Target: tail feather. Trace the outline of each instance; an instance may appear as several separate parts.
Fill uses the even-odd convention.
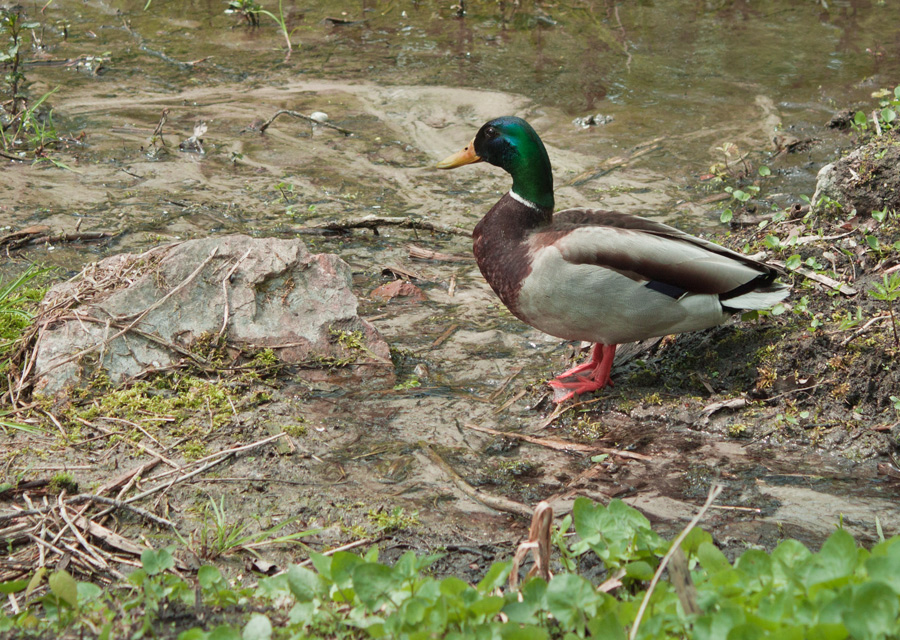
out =
[[[735,310],[762,310],[770,308],[785,299],[790,294],[790,286],[782,283],[772,283],[768,285],[728,299],[722,302],[724,308]]]

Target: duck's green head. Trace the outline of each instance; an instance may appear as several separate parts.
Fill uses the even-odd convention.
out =
[[[436,167],[447,169],[481,161],[485,161],[506,170],[513,178],[512,191],[520,197],[541,207],[553,209],[554,203],[552,173],[549,158],[543,143],[532,127],[523,119],[512,116],[504,116],[490,121],[483,125],[473,140],[464,150],[445,159]]]

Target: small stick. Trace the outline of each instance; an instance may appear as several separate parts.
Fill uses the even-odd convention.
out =
[[[68,527],[73,533],[77,540],[88,553],[92,557],[95,559],[104,570],[108,570],[109,566],[103,558],[96,553],[83,536],[70,517],[67,512],[64,501],[65,491],[63,490],[58,497],[58,502],[59,512]]]
[[[154,514],[146,510],[127,503],[126,501],[119,500],[91,494],[79,494],[74,496],[68,501],[70,504],[83,501],[89,501],[97,503],[125,509],[131,511],[145,519],[150,521],[158,525],[170,528],[174,530],[176,527],[175,523]]]
[[[728,505],[711,505],[710,508],[724,510],[742,511],[749,512],[758,513],[756,514],[762,513],[762,509],[758,508],[745,507]]]
[[[196,461],[191,464],[197,464],[217,456],[222,456],[217,460],[213,461],[190,473],[176,478],[171,482],[156,486],[124,501],[115,501],[115,508],[127,508],[134,510],[130,503],[134,502],[175,484],[188,479],[222,462],[233,454],[263,445],[286,435],[284,432],[253,443],[218,452]],[[11,514],[0,515],[0,525],[22,517],[47,513],[52,508],[48,506],[39,509],[19,510]],[[80,494],[69,499],[69,503],[86,500],[101,502],[113,499],[87,494]],[[173,524],[150,514],[152,517],[147,519],[157,518],[160,524],[167,526],[174,526]],[[172,475],[176,471],[169,471],[153,478],[157,480]],[[112,512],[114,508],[110,508],[98,514],[97,518]],[[150,512],[134,511],[144,517]]]
[[[253,443],[224,450],[214,453],[194,461],[180,468],[183,470],[195,465],[202,464],[219,456],[232,454],[255,448],[268,443],[286,435],[286,433],[283,432],[273,435]],[[156,481],[172,475],[177,471],[167,471],[148,479],[148,481]],[[217,460],[212,464],[218,464],[222,460]]]
[[[472,256],[463,256],[448,254],[428,249],[411,243],[407,248],[410,257],[414,259],[443,261],[452,262],[472,262],[476,259]]]
[[[642,461],[653,461],[652,457],[643,454],[611,448],[570,442],[552,438],[542,438],[511,432],[504,432],[473,424],[464,424],[468,428],[482,432],[500,436],[523,440],[530,443],[561,451],[575,451],[587,453],[599,452]]]
[[[227,327],[229,316],[229,309],[227,285],[230,281],[236,270],[243,260],[247,258],[251,252],[253,247],[250,247],[243,256],[236,261],[223,279],[222,283],[224,302],[224,306],[223,323],[221,328],[217,335],[220,337],[225,333]]]
[[[452,324],[449,328],[444,331],[439,337],[432,342],[431,347],[434,348],[438,347],[445,341],[459,328],[459,324]]]
[[[327,127],[338,131],[347,136],[354,135],[353,132],[327,122],[321,122],[311,117],[292,110],[279,110],[267,121],[262,124],[258,127],[259,132],[262,133],[281,115],[288,115],[296,118],[305,120],[313,124]]]
[[[513,369],[507,377],[495,391],[488,397],[488,401],[492,402],[496,400],[510,383],[524,368],[524,366],[520,366]]]
[[[67,433],[59,421],[52,414],[45,410],[41,409],[41,412],[45,414],[54,424],[58,429],[62,435],[64,439],[68,441],[69,437]]]
[[[864,325],[840,343],[842,347],[846,347],[852,341],[868,332],[874,324],[879,323],[882,321],[890,318],[889,314],[876,316],[871,319]]]

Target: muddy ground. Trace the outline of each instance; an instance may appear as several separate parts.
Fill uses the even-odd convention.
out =
[[[501,306],[476,270],[467,236],[388,227],[325,236],[308,228],[375,215],[408,216],[466,231],[509,186],[505,173],[482,166],[440,174],[431,165],[467,142],[483,121],[504,112],[527,117],[543,135],[555,166],[559,207],[586,203],[638,213],[666,211],[669,218],[698,214],[708,223],[714,215],[701,179],[687,186],[642,167],[643,152],[675,158],[685,139],[703,139],[711,165],[724,141],[739,140],[744,148],[769,151],[779,108],[764,96],[743,105],[731,120],[620,150],[621,162],[598,157],[565,113],[519,95],[471,89],[376,84],[305,78],[277,83],[227,84],[99,96],[93,85],[71,86],[55,103],[68,124],[89,123],[89,151],[73,146],[60,156],[73,171],[44,165],[9,164],[0,175],[0,191],[12,197],[0,206],[0,225],[16,230],[40,223],[58,234],[91,231],[115,232],[106,242],[59,242],[21,248],[10,254],[17,268],[29,261],[55,264],[71,275],[96,258],[184,238],[251,230],[263,237],[302,236],[314,251],[336,252],[352,266],[362,316],[371,321],[393,347],[394,371],[362,380],[352,365],[317,371],[284,370],[275,378],[234,383],[239,400],[222,423],[201,409],[186,422],[197,426],[203,450],[187,450],[161,414],[136,419],[143,431],[115,438],[115,415],[100,413],[78,421],[72,411],[99,401],[99,394],[67,400],[18,397],[16,416],[43,431],[39,436],[12,430],[2,434],[4,482],[36,482],[27,493],[33,503],[56,500],[61,470],[72,475],[67,491],[93,492],[110,478],[154,460],[151,449],[167,460],[129,487],[122,499],[159,484],[153,477],[170,467],[186,475],[190,460],[287,430],[292,444],[254,448],[141,501],[141,506],[174,522],[186,542],[124,510],[106,524],[140,546],[174,544],[185,567],[210,560],[198,542],[212,521],[210,498],[224,505],[227,524],[258,531],[292,518],[282,533],[321,528],[304,542],[319,550],[368,539],[388,560],[407,550],[448,552],[437,570],[474,580],[495,560],[508,558],[527,530],[528,519],[492,508],[489,496],[503,496],[528,507],[547,499],[562,517],[578,495],[604,502],[616,497],[642,510],[665,536],[681,528],[704,501],[711,483],[723,482],[727,490],[701,525],[732,553],[794,537],[815,548],[839,524],[865,543],[900,532],[899,472],[892,461],[899,414],[890,398],[900,387],[898,352],[885,305],[867,294],[897,253],[872,250],[865,236],[877,235],[883,248],[898,240],[898,218],[880,224],[841,213],[777,220],[771,210],[739,211],[733,226],[716,229],[716,240],[784,262],[796,252],[855,289],[851,294],[794,272],[795,292],[785,313],[664,340],[614,367],[615,386],[555,413],[544,382],[575,359],[575,348],[522,325]],[[283,116],[262,135],[252,127],[282,107],[306,114],[319,110],[352,135]],[[370,293],[400,275],[419,287],[425,299],[379,299]],[[3,579],[17,577],[31,569],[39,551],[22,542],[7,559]],[[603,458],[522,440],[522,435],[619,450]],[[283,545],[259,552],[277,567],[306,557],[303,548]],[[202,154],[178,150],[200,120],[207,124]],[[434,459],[435,453],[488,499],[465,494]],[[22,489],[2,492],[2,514],[27,505]],[[807,238],[799,246],[773,249],[764,242],[768,236]],[[410,244],[447,254],[443,259],[415,259]],[[245,576],[247,553],[234,552],[225,561]],[[165,146],[150,136],[166,107]],[[72,565],[84,577],[109,576]],[[836,135],[823,129],[806,133],[819,138]],[[768,163],[791,162],[772,152]],[[785,207],[800,198],[781,194]]]

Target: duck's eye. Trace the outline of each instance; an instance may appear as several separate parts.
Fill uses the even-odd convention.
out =
[[[498,137],[499,133],[494,127],[490,126],[485,129],[485,135],[488,139],[492,139]]]

